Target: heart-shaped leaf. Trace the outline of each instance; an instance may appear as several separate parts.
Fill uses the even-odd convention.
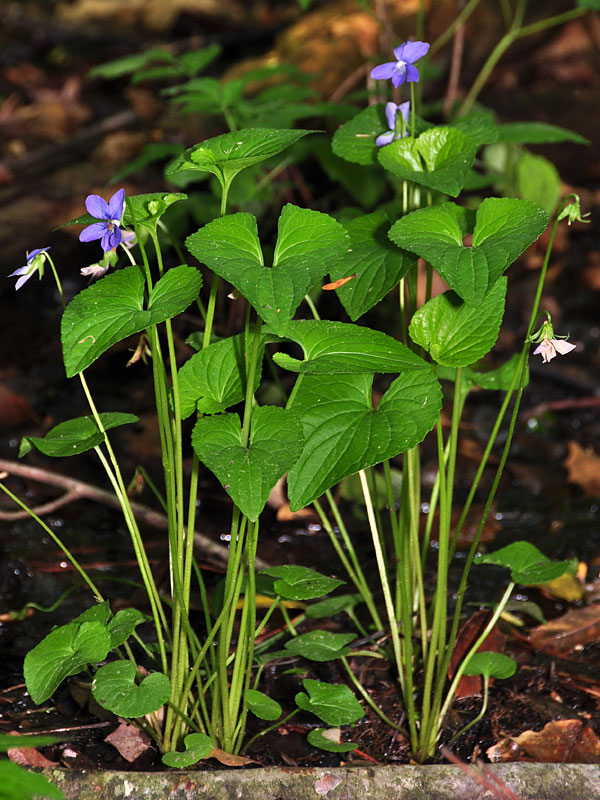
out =
[[[393,382],[381,400],[377,410],[373,409],[371,399],[372,375],[304,376],[292,407],[300,419],[304,432],[305,444],[300,457],[288,475],[290,506],[294,511],[302,508],[343,478],[406,451],[422,441],[438,419],[442,396],[441,387],[431,369],[420,369],[403,374]]]
[[[128,196],[123,216],[123,225],[133,228],[133,214],[135,214],[135,221],[139,227],[146,229],[152,233],[156,232],[158,221],[171,205],[181,200],[187,199],[187,195],[183,193],[157,193]]]
[[[123,718],[139,718],[156,711],[168,701],[171,690],[170,679],[164,673],[154,672],[148,675],[138,685],[136,681],[137,671],[135,665],[129,661],[116,661],[105,665],[96,672],[92,685],[92,694],[100,706]]]
[[[169,270],[155,285],[150,295],[146,310],[143,305],[145,284],[143,273],[139,267],[131,266],[110,275],[79,293],[68,306],[62,318],[61,337],[67,377],[72,377],[86,368],[112,345],[150,326],[171,318],[185,310],[197,296],[202,284],[202,277],[199,271],[191,267],[181,266]]]
[[[471,676],[480,675],[486,678],[505,679],[512,677],[516,671],[516,662],[511,658],[501,653],[490,651],[478,651],[469,660],[463,670],[464,675]]]
[[[354,607],[362,602],[362,597],[358,594],[346,594],[329,598],[310,605],[306,609],[305,613],[308,618],[317,619],[332,617],[343,611],[351,611]]]
[[[357,276],[336,290],[337,295],[353,322],[375,305],[395,287],[400,279],[416,266],[416,256],[391,244],[388,237],[389,223],[387,215],[383,210],[356,218],[346,225],[350,238],[350,246],[346,254],[330,271],[332,282],[354,274]]]
[[[169,178],[182,171],[191,171],[208,172],[216,176],[222,186],[228,185],[239,172],[246,168],[278,154],[306,135],[316,131],[307,130],[255,128],[230,132],[207,140],[188,149],[166,168],[165,176]]]
[[[482,301],[476,306],[465,303],[454,291],[448,291],[428,301],[414,314],[409,327],[409,333],[413,341],[428,351],[437,363],[454,367],[465,367],[482,358],[494,345],[497,339],[504,312],[507,278],[502,278],[494,286]]]
[[[147,615],[135,608],[126,608],[118,611],[108,624],[108,629],[111,639],[111,649],[114,649],[124,644],[134,631],[136,627],[144,622],[148,619]]]
[[[246,360],[245,347],[246,338],[243,333],[214,343],[192,356],[179,371],[180,411],[182,418],[186,418],[196,409],[203,414],[213,414],[223,411],[244,399],[246,388]],[[257,368],[256,372],[254,390],[258,388],[261,376],[261,369]],[[259,355],[259,366],[262,362],[263,343]]]
[[[376,164],[378,148],[375,144],[376,137],[388,128],[385,115],[385,106],[381,104],[375,104],[368,107],[358,113],[351,119],[338,128],[332,140],[332,149],[334,153],[348,161],[363,165]]]
[[[382,332],[351,324],[317,320],[299,320],[290,323],[286,337],[300,344],[304,352],[304,361],[296,359],[284,353],[277,353],[272,357],[277,364],[288,370],[305,374],[358,373],[383,373],[428,368],[427,362],[403,344]]]
[[[299,601],[323,596],[344,584],[344,581],[326,576],[309,568],[296,565],[280,565],[262,570],[260,575],[266,575],[276,578],[273,588],[277,595],[286,599]]]
[[[43,437],[26,436],[22,439],[19,451],[19,458],[30,451],[33,446],[46,456],[61,457],[83,453],[102,443],[105,437],[99,429],[93,416],[85,416],[63,422],[53,428]],[[131,414],[117,412],[99,414],[100,418],[105,431],[125,424],[138,422],[139,418]]]
[[[478,303],[486,294],[510,265],[547,228],[548,215],[536,204],[526,200],[509,198],[486,198],[478,208],[471,247],[463,246],[463,238],[470,230],[470,217],[464,210],[452,203],[416,210],[398,220],[390,229],[390,237],[398,246],[416,253],[431,264],[465,302]]]
[[[424,132],[417,138],[403,138],[379,149],[378,158],[381,164],[386,170],[399,177],[423,185],[454,197],[458,196],[464,185],[467,176],[474,162],[477,146],[470,138],[457,129],[446,127],[435,127]]]
[[[268,721],[274,721],[278,719],[282,716],[283,712],[281,705],[267,695],[260,691],[253,689],[246,690],[246,699],[249,709],[253,714],[261,719]]]
[[[321,728],[310,730],[306,737],[309,744],[322,750],[339,753],[349,752],[358,748],[358,744],[347,742],[339,742],[340,731],[336,728],[325,729]]]
[[[472,112],[452,122],[449,127],[458,130],[467,136],[478,145],[490,144],[496,142],[499,136],[499,126],[496,122],[492,113],[479,111]]]
[[[241,213],[218,218],[187,238],[186,245],[193,255],[234,286],[253,306],[265,322],[279,335],[284,335],[297,307],[308,292],[347,251],[347,233],[341,225],[328,215],[286,204],[279,218],[277,243],[275,249],[272,268],[265,267],[257,231],[256,218],[249,214]]]
[[[163,764],[170,767],[177,768],[184,768],[189,767],[195,764],[200,760],[210,757],[214,747],[214,742],[208,735],[201,733],[192,733],[184,737],[185,751],[181,752],[177,751],[171,751],[163,754],[162,759]]]
[[[364,710],[348,686],[326,683],[310,679],[305,679],[302,684],[308,695],[303,692],[296,694],[295,699],[297,705],[303,710],[313,713],[326,723],[334,726],[353,723],[364,716]]]
[[[198,419],[192,434],[192,444],[197,456],[216,476],[238,507],[251,521],[255,521],[263,510],[271,490],[282,475],[295,463],[302,449],[302,429],[295,417],[284,409],[268,406],[255,408],[252,418],[249,447],[243,447],[239,416],[235,414],[226,414]]]
[[[320,662],[332,660],[349,654],[351,650],[347,645],[357,637],[353,634],[332,633],[328,631],[314,630],[307,633],[294,637],[284,645],[286,650],[310,660]]]
[[[511,580],[522,585],[535,585],[553,580],[567,573],[574,574],[577,568],[577,558],[563,561],[552,561],[542,553],[533,545],[524,541],[517,541],[495,552],[476,556],[474,563],[481,564],[494,564],[508,568],[511,573]]]
[[[561,194],[561,180],[558,171],[552,162],[542,156],[524,151],[518,160],[515,167],[517,190],[519,197],[538,203],[550,216],[558,204]]]
[[[105,625],[97,621],[87,621],[80,623],[71,623],[55,629],[26,654],[24,664],[24,676],[28,691],[34,703],[39,705],[49,698],[65,678],[78,673],[89,664],[104,661],[111,646],[110,635]]]

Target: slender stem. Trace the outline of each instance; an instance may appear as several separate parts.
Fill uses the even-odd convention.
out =
[[[432,55],[444,46],[447,42],[451,40],[458,28],[463,25],[479,4],[480,0],[471,0],[457,16],[451,24],[432,44],[429,51],[429,56]]]
[[[404,729],[392,721],[376,704],[354,674],[345,656],[342,656],[340,659],[345,668],[350,679],[354,686],[374,712],[379,716],[382,721],[391,728],[404,734],[407,732]],[[368,657],[372,656],[369,652]]]

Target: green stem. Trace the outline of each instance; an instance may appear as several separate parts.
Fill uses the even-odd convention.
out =
[[[376,704],[365,689],[358,680],[351,669],[346,657],[342,656],[340,659],[346,670],[351,681],[364,700],[384,723],[393,729],[400,732],[405,735],[406,731],[401,727],[392,721]],[[358,654],[352,654],[356,656]],[[368,655],[371,656],[370,652]]]
[[[454,35],[457,29],[463,25],[479,4],[480,0],[471,0],[467,4],[457,16],[448,28],[431,45],[428,55],[431,56],[445,45]]]

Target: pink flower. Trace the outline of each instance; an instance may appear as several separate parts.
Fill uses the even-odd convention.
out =
[[[547,363],[553,359],[558,354],[564,355],[575,349],[576,345],[570,343],[563,339],[549,338],[545,337],[534,351],[534,355],[540,354],[542,357],[543,363]]]

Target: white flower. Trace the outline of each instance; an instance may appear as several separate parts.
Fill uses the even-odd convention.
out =
[[[543,363],[547,363],[553,359],[558,354],[564,355],[575,349],[576,345],[573,344],[563,339],[557,339],[553,338],[549,339],[546,336],[534,351],[534,355],[540,354],[542,357]]]

